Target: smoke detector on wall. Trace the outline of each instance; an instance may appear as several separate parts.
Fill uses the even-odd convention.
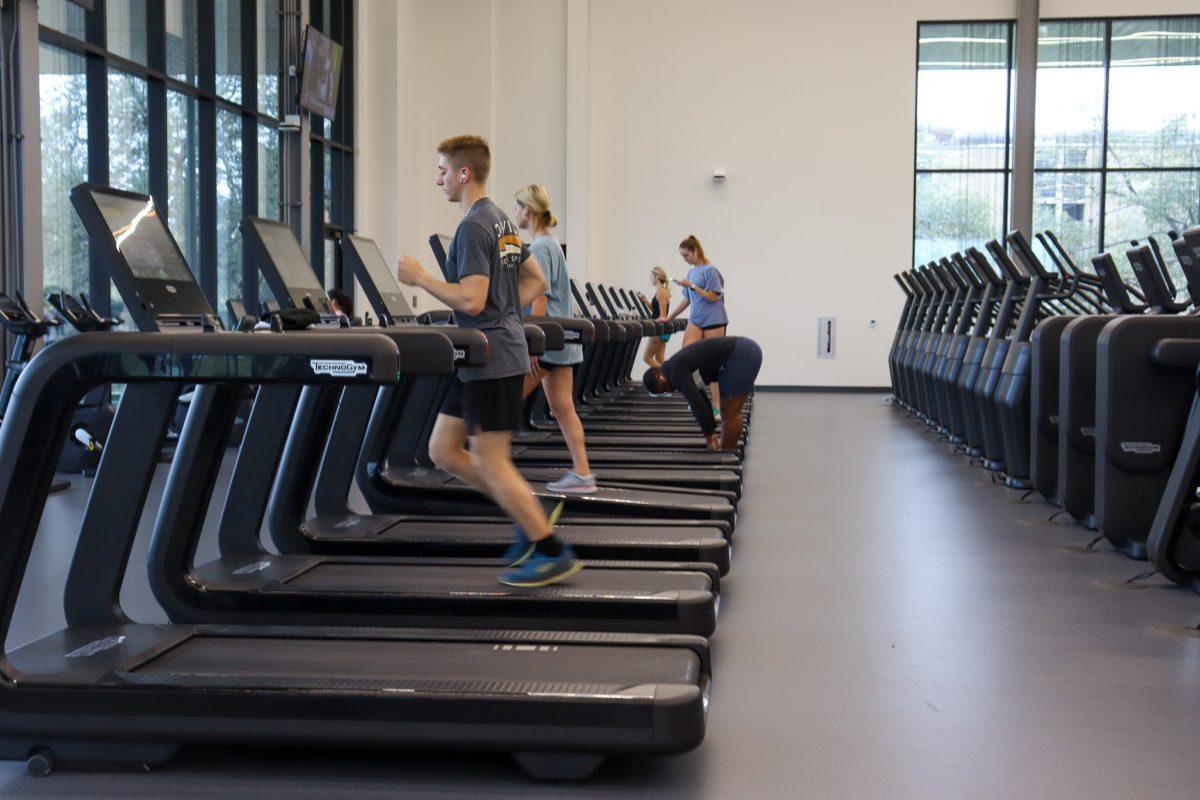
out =
[[[726,179],[726,172],[724,167],[719,166],[713,168],[712,175],[712,179],[714,183],[723,183]]]

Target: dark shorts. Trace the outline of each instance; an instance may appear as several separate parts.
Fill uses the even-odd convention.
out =
[[[735,345],[733,353],[719,374],[718,379],[721,398],[753,395],[755,382],[762,363],[762,351],[758,344],[750,339],[740,338]]]
[[[463,419],[470,434],[476,432],[513,431],[520,428],[523,405],[524,374],[509,377],[463,382],[456,377],[451,383],[451,387],[442,404],[439,413]]]
[[[718,329],[723,329],[727,328],[728,323],[721,323],[712,325],[705,326],[701,326],[700,329],[705,332]]]

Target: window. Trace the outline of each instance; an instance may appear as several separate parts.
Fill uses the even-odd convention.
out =
[[[69,200],[71,187],[88,179],[88,145],[86,81],[84,56],[42,43],[39,55],[39,77],[42,177],[42,235],[45,291],[49,292],[63,291],[78,293],[89,288],[88,242],[86,234]],[[42,10],[51,4],[43,3]]]
[[[1039,29],[1034,226],[1054,230],[1075,259],[1083,263],[1102,250],[1124,251],[1130,241],[1197,224],[1200,207],[1200,96],[1193,88],[1200,84],[1200,16],[1157,19],[1047,21]],[[1118,267],[1132,277],[1126,260],[1118,257]],[[1185,283],[1176,272],[1177,286]]]
[[[241,26],[240,8],[241,4],[238,0],[227,0],[215,4],[216,60],[216,75],[215,79],[216,91],[218,95],[234,103],[240,103],[242,99]]]
[[[351,224],[352,97],[349,67],[343,67],[337,119],[326,129],[318,119],[309,142],[279,131],[283,110],[296,111],[284,93],[283,41],[300,36],[298,17],[281,13],[281,0],[106,0],[89,10],[67,0],[38,0],[41,46],[42,208],[46,288],[88,293],[101,314],[122,310],[89,261],[87,238],[68,199],[72,186],[90,179],[153,195],[215,311],[224,312],[226,300],[239,296],[255,309],[259,283],[246,263],[239,225],[244,213],[291,219],[301,199],[296,186],[284,197],[281,176],[300,172],[298,159],[307,158],[321,190],[308,201],[319,219],[312,236],[317,245],[317,273],[325,270],[325,239],[339,231],[325,229],[326,208],[331,225]],[[350,63],[352,0],[325,0],[310,4],[320,19],[313,21],[342,44]]]
[[[1011,161],[1012,22],[972,22],[968,23],[920,23],[918,31],[917,105],[914,204],[914,264],[926,263],[948,253],[1004,234],[1007,222]]]
[[[147,63],[147,35],[146,0],[106,0],[105,5],[107,46],[111,53],[144,65]]]
[[[196,271],[200,263],[199,240],[200,183],[199,178],[199,123],[197,101],[194,97],[170,90],[167,93],[167,171],[168,185],[167,220],[189,265]]]
[[[166,73],[174,79],[195,85],[198,79],[199,65],[198,16],[197,0],[166,0],[165,12],[166,30]]]
[[[264,217],[277,220],[282,219],[280,204],[279,157],[279,133],[272,127],[259,124],[258,132],[258,215]]]
[[[216,238],[218,286],[217,313],[224,313],[229,298],[243,298],[242,245],[239,223],[243,215],[241,120],[239,116],[221,109],[217,116],[217,234]]]
[[[257,17],[256,35],[258,111],[276,118],[280,112],[279,75],[279,0],[257,0]]]

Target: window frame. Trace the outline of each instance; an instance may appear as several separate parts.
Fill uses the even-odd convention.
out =
[[[1040,24],[1104,23],[1104,90],[1100,164],[1095,167],[1073,168],[1033,168],[1034,185],[1039,174],[1084,174],[1100,176],[1097,230],[1098,240],[1094,244],[1096,253],[1106,252],[1106,225],[1109,173],[1192,173],[1200,176],[1200,164],[1189,167],[1123,167],[1115,168],[1109,166],[1109,149],[1112,54],[1112,36],[1114,22],[1165,20],[1200,20],[1200,13],[1194,14],[1147,14],[1075,17],[1050,17],[1039,20]],[[1200,195],[1195,200],[1200,209]]]
[[[198,216],[199,262],[191,265],[203,290],[219,315],[225,311],[215,306],[218,294],[216,130],[218,109],[238,115],[241,125],[242,161],[241,208],[248,213],[259,213],[259,130],[265,127],[280,137],[283,93],[288,85],[285,64],[278,64],[281,107],[275,116],[258,109],[258,25],[256,0],[241,0],[240,11],[241,100],[235,104],[216,92],[216,3],[224,0],[196,0],[194,8],[198,48],[198,73],[195,85],[167,74],[166,0],[132,0],[146,8],[146,64],[139,63],[107,49],[107,0],[96,0],[91,11],[84,11],[84,39],[38,23],[38,42],[85,57],[88,141],[88,181],[110,184],[107,78],[110,69],[126,73],[148,84],[148,179],[150,193],[170,221],[168,181],[168,127],[167,92],[174,91],[197,103],[199,208],[192,211]],[[333,139],[314,133],[312,139],[317,146],[334,148],[338,153],[333,170],[336,239],[345,231],[354,231],[353,186],[353,0],[331,0],[332,33],[344,50],[338,114],[332,127]],[[93,251],[89,257],[89,296],[101,315],[111,312],[107,275]],[[311,264],[319,277],[324,274],[322,241],[325,237],[323,164],[317,164],[313,183],[321,192],[313,197],[318,215],[312,237],[322,255]],[[251,308],[258,307],[258,272],[243,241],[242,272],[243,301]],[[277,29],[281,38],[294,11],[286,11],[281,1],[273,11],[281,18]],[[311,24],[321,29],[321,0],[310,0]],[[281,164],[280,175],[290,167]]]
[[[922,174],[979,174],[1002,175],[1003,181],[1002,214],[1002,229],[997,235],[1001,240],[1010,222],[1010,215],[1012,204],[1014,120],[1013,116],[1016,32],[1016,19],[983,19],[918,20],[916,26],[914,68],[913,160],[914,172],[912,195],[912,218],[910,263],[915,264],[918,220],[918,208],[917,204],[919,179]],[[918,168],[919,149],[920,59],[922,27],[934,25],[1006,25],[1008,43],[1006,61],[1008,75],[1005,114],[1006,126],[1005,135],[1004,166],[983,168]]]

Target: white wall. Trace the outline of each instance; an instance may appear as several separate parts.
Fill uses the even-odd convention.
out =
[[[429,270],[438,270],[426,241],[431,233],[453,234],[462,212],[447,202],[434,182],[438,141],[453,134],[474,133],[486,136],[494,147],[490,194],[507,211],[517,188],[533,181],[546,185],[556,201],[565,196],[565,4],[556,0],[358,0],[360,101],[356,105],[359,161],[356,173],[356,208],[360,233],[376,239],[389,263],[403,252],[419,259]],[[435,299],[420,293],[418,312],[437,304]],[[475,39],[477,48],[460,48],[463,39]]]
[[[726,277],[732,333],[754,337],[765,347],[762,385],[878,386],[887,383],[885,359],[901,302],[890,274],[908,265],[911,256],[916,23],[922,20],[1014,17],[1017,0],[840,0],[834,4],[784,0],[360,0],[359,24],[372,37],[377,18],[396,29],[395,118],[362,118],[371,103],[359,101],[359,131],[375,125],[378,156],[363,152],[358,175],[372,174],[391,137],[396,166],[378,165],[400,194],[375,218],[364,214],[362,178],[358,208],[364,234],[373,235],[367,222],[388,229],[387,258],[403,250],[429,261],[424,241],[430,231],[451,233],[459,215],[432,185],[434,145],[443,135],[471,131],[490,136],[496,148],[491,194],[507,208],[514,190],[529,180],[548,184],[556,202],[573,272],[598,281],[643,287],[653,264],[683,275],[675,245],[686,235],[696,233]],[[1043,17],[1196,12],[1194,0],[1042,0]],[[835,315],[839,321],[838,357],[832,361],[816,359],[816,319]],[[478,48],[456,58],[441,55],[463,36],[478,37]],[[710,181],[713,166],[725,166],[729,179],[719,187]]]

